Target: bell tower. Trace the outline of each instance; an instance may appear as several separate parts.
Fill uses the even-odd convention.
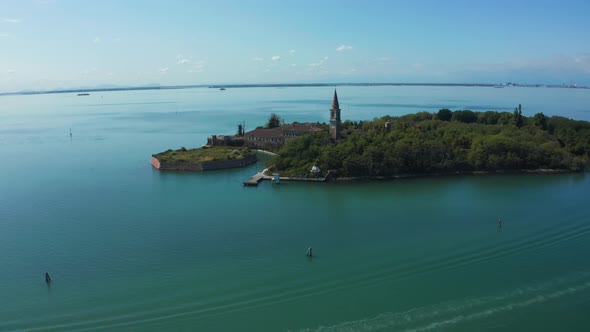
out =
[[[331,110],[330,108],[330,134],[332,138],[336,140],[340,139],[341,125],[341,116],[337,94],[335,89]]]

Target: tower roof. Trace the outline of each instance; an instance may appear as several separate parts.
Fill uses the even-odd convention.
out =
[[[336,90],[335,88],[334,95],[331,109],[339,109],[339,104]]]

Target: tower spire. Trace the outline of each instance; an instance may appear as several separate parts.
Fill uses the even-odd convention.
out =
[[[330,133],[332,138],[336,140],[340,139],[341,123],[341,117],[340,110],[337,93],[335,88],[334,95],[332,105],[330,112]]]
[[[334,95],[332,105],[332,109],[337,110],[335,109],[339,109],[339,105],[337,93],[336,89],[335,88]]]

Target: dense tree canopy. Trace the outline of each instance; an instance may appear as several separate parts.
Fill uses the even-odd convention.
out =
[[[265,127],[269,129],[272,128],[276,128],[281,126],[283,120],[275,113],[272,113],[270,116],[268,121]]]
[[[447,109],[441,109],[437,114],[439,120],[446,121],[450,121],[452,118],[453,113],[451,110]]]
[[[282,174],[294,176],[307,176],[312,166],[317,165],[324,172],[332,170],[341,177],[366,176],[389,176],[403,174],[438,173],[464,171],[524,170],[543,169],[581,170],[587,167],[590,154],[590,123],[556,116],[548,117],[540,113],[530,118],[524,117],[518,109],[515,113],[491,111],[487,112],[457,111],[449,113],[446,109],[435,113],[422,112],[398,117],[387,116],[364,122],[344,121],[343,126],[344,138],[336,142],[332,140],[326,131],[289,140],[269,162]]]

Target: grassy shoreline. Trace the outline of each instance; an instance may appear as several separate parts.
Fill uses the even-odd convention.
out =
[[[215,147],[190,149],[183,148],[176,150],[169,150],[152,155],[153,157],[157,159],[162,163],[199,163],[215,161],[234,160],[241,160],[255,153],[248,148],[240,147],[214,146]]]

